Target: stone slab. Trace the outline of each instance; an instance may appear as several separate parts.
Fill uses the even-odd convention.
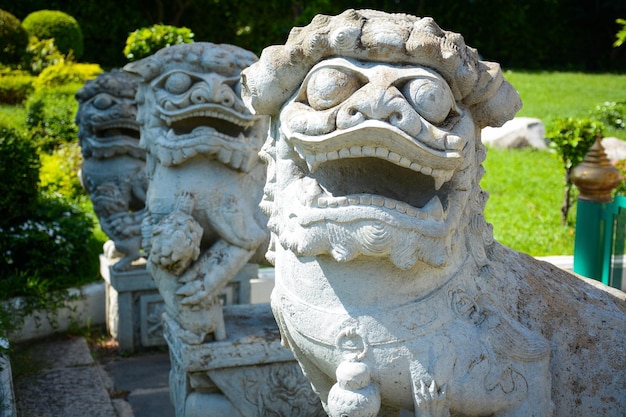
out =
[[[168,352],[152,352],[130,357],[120,357],[104,365],[104,369],[112,379],[114,392],[128,392],[127,401],[131,408],[135,417],[173,417],[175,413],[174,408],[170,401],[169,390],[169,378],[170,364]]]
[[[87,367],[59,368],[49,370],[19,381],[15,386],[17,402],[18,416],[57,417],[61,416],[68,417],[116,417],[109,395],[103,387],[100,380],[99,372],[96,367],[91,366]]]
[[[95,363],[90,353],[88,345],[85,339],[81,337],[73,337],[68,339],[58,340],[54,340],[48,343],[35,345],[32,349],[32,357],[40,361],[41,366],[47,369],[55,369],[68,367],[89,366],[94,365]]]
[[[253,305],[236,305],[224,307],[224,318],[226,325],[227,340],[196,345],[184,343],[172,329],[172,321],[166,318],[164,334],[170,350],[176,354],[183,370],[187,372],[207,371],[212,369],[265,364],[285,361],[293,361],[293,354],[281,345],[279,332],[269,304],[257,304]]]
[[[95,363],[84,338],[72,338],[48,341],[36,344],[30,348],[30,357],[37,361],[40,369],[37,373],[18,378],[15,382],[16,407],[20,417],[117,417],[109,396],[102,379],[99,367]]]

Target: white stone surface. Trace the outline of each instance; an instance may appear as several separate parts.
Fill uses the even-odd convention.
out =
[[[626,159],[626,141],[613,137],[606,137],[608,138],[603,138],[601,142],[610,161],[614,163],[622,160]]]
[[[11,341],[16,343],[48,336],[57,332],[67,331],[72,326],[86,327],[92,325],[104,324],[106,320],[104,304],[104,285],[100,283],[93,283],[77,288],[69,289],[69,294],[77,298],[67,301],[66,306],[53,312],[43,311],[37,311],[26,317],[20,330],[11,336]],[[9,301],[18,309],[22,301],[18,298]]]
[[[536,118],[522,117],[518,117],[506,122],[502,127],[486,127],[482,129],[481,135],[481,139],[484,144],[497,148],[514,149],[528,147],[536,149],[547,149],[547,143],[545,137],[545,126],[541,120]]]
[[[480,139],[481,128],[502,125],[518,111],[521,101],[496,64],[483,61],[459,34],[441,30],[432,19],[370,11],[349,10],[338,16],[316,16],[308,27],[294,29],[285,45],[265,48],[260,60],[242,72],[244,102],[257,113],[271,115],[271,136],[262,150],[269,167],[262,208],[270,215],[270,258],[275,261],[276,283],[271,303],[285,342],[291,348],[331,417],[411,414],[432,417],[495,415],[505,417],[594,415],[623,416],[626,412],[626,294],[576,276],[500,245],[482,215],[488,196],[479,186],[486,150]]]

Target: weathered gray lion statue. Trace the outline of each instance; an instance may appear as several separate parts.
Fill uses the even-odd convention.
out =
[[[483,214],[488,195],[479,187],[486,151],[480,139],[481,127],[498,126],[513,117],[521,105],[518,94],[504,78],[498,64],[482,61],[475,50],[465,45],[462,35],[443,30],[430,18],[352,9],[336,17],[317,15],[307,27],[294,29],[285,45],[265,48],[259,61],[242,72],[244,102],[257,114],[271,116],[270,136],[262,152],[270,167],[262,207],[270,217],[271,255],[276,267],[276,286],[272,296],[272,306],[286,345],[290,346],[329,414],[334,417],[415,415],[421,417],[476,416],[520,417],[626,416],[626,294],[570,274],[497,243]]]
[[[112,267],[117,270],[126,270],[132,268],[132,262],[142,257],[141,246],[141,226],[145,212],[145,200],[148,183],[145,171],[146,161],[146,151],[139,146],[139,125],[136,121],[137,107],[135,100],[137,89],[137,80],[130,75],[119,70],[113,70],[99,75],[96,79],[87,81],[75,96],[80,105],[76,117],[76,122],[79,128],[79,137],[81,149],[84,159],[81,169],[81,182],[89,194],[102,229],[113,242],[114,248],[107,256],[122,255],[121,259]]]
[[[164,48],[153,55],[125,66],[124,70],[137,76],[139,85],[137,98],[142,145],[148,152],[147,167],[150,183],[146,200],[147,215],[143,224],[144,245],[149,256],[147,267],[164,299],[167,313],[180,327],[179,335],[186,343],[201,344],[211,337],[218,340],[226,339],[220,295],[222,289],[247,263],[262,261],[268,239],[267,218],[259,208],[265,180],[265,167],[258,154],[267,134],[267,118],[252,115],[245,107],[239,95],[241,70],[258,59],[254,54],[236,46],[198,42]]]

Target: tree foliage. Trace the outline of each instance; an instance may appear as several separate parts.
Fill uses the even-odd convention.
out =
[[[573,202],[571,193],[572,187],[571,174],[574,167],[581,163],[598,136],[602,137],[604,126],[601,122],[593,119],[581,118],[570,118],[558,118],[549,128],[546,136],[550,141],[550,146],[560,158],[563,164],[565,175],[565,191],[563,204],[561,209],[562,215],[562,223],[566,223],[569,210]]]
[[[60,52],[64,55],[70,54],[77,59],[82,57],[84,48],[83,35],[80,26],[74,17],[64,12],[57,10],[39,10],[31,13],[23,20],[22,25],[31,37],[35,37],[40,40],[49,39],[54,39],[54,43]]]
[[[126,45],[123,51],[124,55],[130,61],[135,61],[153,54],[160,49],[174,45],[186,43],[192,43],[194,35],[189,28],[158,24],[150,27],[138,29],[130,34],[126,41]]]
[[[25,50],[28,43],[28,34],[16,17],[7,11],[0,9],[0,64],[13,65],[20,64],[25,55]]]
[[[158,0],[137,0],[133,2],[121,2],[101,0],[23,0],[11,2],[3,1],[10,3],[3,7],[20,19],[35,10],[50,8],[62,10],[76,18],[84,31],[86,49],[83,59],[88,62],[97,62],[106,68],[123,66],[126,60],[121,51],[129,34],[139,28],[160,24],[190,28],[196,36],[193,40],[235,44],[258,54],[266,46],[284,42],[292,27],[305,25],[318,13],[337,14],[349,8],[370,8],[392,12],[404,12],[419,16],[432,16],[442,28],[461,33],[468,44],[476,48],[487,59],[501,63],[505,67],[520,69],[626,70],[626,51],[621,48],[613,48],[616,33],[620,28],[615,18],[626,15],[626,2],[610,0],[441,0],[404,1],[400,0],[268,0],[180,0],[169,2]]]

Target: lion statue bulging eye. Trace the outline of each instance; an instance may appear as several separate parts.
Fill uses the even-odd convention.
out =
[[[423,118],[434,125],[438,125],[444,122],[454,106],[454,100],[450,91],[446,88],[438,81],[426,78],[416,78],[406,83],[402,88],[402,92],[409,102]]]
[[[93,100],[93,106],[97,108],[98,109],[103,110],[108,108],[113,105],[114,101],[112,97],[108,94],[104,93],[99,93]]]
[[[357,78],[348,72],[334,68],[322,68],[314,72],[308,80],[306,86],[306,97],[309,105],[316,110],[326,110],[341,103],[361,87],[361,84]]]
[[[165,82],[164,87],[169,93],[174,94],[179,94],[183,93],[189,89],[192,84],[192,80],[190,76],[181,72],[177,72],[170,75]]]

